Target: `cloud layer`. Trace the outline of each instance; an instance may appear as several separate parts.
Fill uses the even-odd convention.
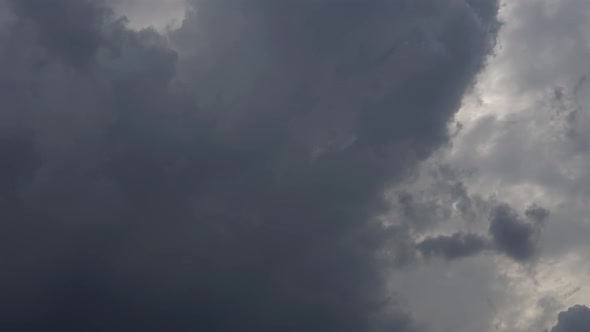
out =
[[[166,38],[152,30],[134,31],[100,2],[85,0],[21,0],[2,3],[6,14],[2,29],[0,162],[3,230],[1,245],[4,279],[0,304],[2,319],[12,331],[106,331],[193,331],[414,331],[419,328],[405,308],[396,307],[383,285],[387,263],[379,254],[394,235],[376,218],[389,209],[382,193],[420,160],[447,140],[446,126],[493,44],[497,5],[491,1],[438,1],[427,5],[406,1],[347,2],[336,5],[328,1],[196,1],[181,27]]]

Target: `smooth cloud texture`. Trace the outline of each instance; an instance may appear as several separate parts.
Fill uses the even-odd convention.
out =
[[[163,331],[418,331],[419,324],[390,298],[385,285],[389,253],[395,247],[397,228],[389,228],[377,219],[390,208],[383,192],[448,138],[446,128],[463,95],[491,49],[497,27],[495,1],[440,1],[424,3],[408,1],[250,1],[210,0],[196,1],[182,26],[167,39],[152,30],[133,31],[98,1],[79,0],[21,0],[8,2],[13,16],[2,35],[0,143],[3,237],[0,245],[5,278],[1,286],[1,317],[10,331]]]

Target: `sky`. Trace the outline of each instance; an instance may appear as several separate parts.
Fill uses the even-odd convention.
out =
[[[590,261],[586,255],[590,247],[590,134],[590,84],[590,2],[579,0],[422,0],[283,0],[0,0],[0,323],[6,331],[151,331],[486,332],[590,332]]]

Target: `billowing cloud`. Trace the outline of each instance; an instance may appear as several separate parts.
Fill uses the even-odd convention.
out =
[[[77,1],[71,0],[63,0],[52,2],[47,2],[35,0],[26,0],[22,1],[9,1],[14,13],[20,17],[21,24],[30,24],[38,33],[37,42],[45,48],[63,57],[65,61],[73,65],[80,66],[87,65],[100,46],[101,40],[101,29],[105,17],[112,13],[107,8],[101,7],[88,0]]]
[[[590,329],[590,309],[583,305],[576,305],[571,307],[566,311],[560,312],[558,316],[558,321],[557,325],[552,328],[550,332],[570,332],[585,331]]]
[[[397,183],[415,165],[448,140],[447,125],[492,48],[497,25],[495,1],[374,1],[333,3],[329,1],[215,0],[194,1],[181,27],[165,36],[151,29],[135,31],[100,2],[85,0],[27,0],[7,2],[12,13],[1,43],[0,170],[3,230],[0,244],[3,273],[0,312],[9,331],[57,330],[62,331],[337,331],[420,331],[408,308],[398,305],[386,287],[389,251],[395,247],[397,231],[379,220],[391,208],[383,192]]]
[[[490,233],[496,246],[507,255],[519,261],[525,261],[531,259],[535,253],[536,239],[538,232],[538,228],[533,224],[523,221],[513,209],[508,204],[500,204],[492,209],[490,216]]]
[[[588,284],[588,268],[587,259],[589,226],[588,219],[588,136],[583,129],[588,124],[588,87],[587,83],[589,44],[587,19],[590,7],[588,2],[572,1],[558,2],[552,1],[517,0],[506,2],[501,11],[502,27],[494,57],[469,96],[465,100],[457,119],[463,125],[444,159],[452,168],[464,170],[462,181],[469,193],[486,197],[493,196],[507,202],[517,211],[525,211],[524,215],[506,220],[519,220],[518,227],[509,227],[514,237],[523,239],[521,249],[505,246],[511,253],[521,252],[517,256],[534,258],[535,264],[513,264],[508,260],[493,261],[498,278],[506,281],[489,294],[497,304],[497,325],[483,330],[521,332],[550,330],[559,309],[586,302],[590,295],[583,285]],[[455,228],[444,229],[443,234],[451,234],[464,225],[454,221]],[[545,210],[535,208],[535,203],[551,211],[550,220]],[[485,233],[483,221],[477,230],[481,235]],[[507,290],[502,296],[498,295],[502,287]],[[467,261],[481,260],[475,257]],[[469,276],[461,284],[469,282]]]
[[[439,257],[449,261],[476,255],[485,251],[496,251],[522,263],[531,261],[536,254],[538,237],[540,233],[541,222],[549,215],[549,210],[537,205],[531,205],[524,213],[536,223],[525,222],[511,206],[505,203],[496,203],[490,202],[491,208],[489,214],[489,237],[475,233],[459,232],[449,235],[430,236],[416,244],[416,248],[425,258]]]

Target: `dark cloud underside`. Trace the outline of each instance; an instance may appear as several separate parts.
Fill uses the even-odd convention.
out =
[[[447,260],[457,259],[474,255],[490,247],[489,242],[485,237],[476,234],[464,233],[455,233],[455,234],[448,236],[431,237],[424,240],[417,245],[419,251],[426,257],[435,257],[439,256]]]
[[[552,328],[550,332],[571,332],[586,331],[590,329],[590,309],[583,305],[576,305],[571,307],[566,311],[560,312],[558,316],[558,321],[557,325]]]
[[[525,212],[525,215],[530,219],[538,223],[542,223],[543,222],[548,218],[550,213],[549,210],[535,204],[529,206]]]
[[[476,255],[486,251],[495,251],[505,255],[520,263],[526,263],[531,261],[535,258],[537,250],[537,239],[543,222],[549,216],[549,210],[535,204],[531,205],[525,212],[526,216],[535,223],[525,222],[511,206],[505,203],[493,203],[488,218],[490,223],[488,231],[489,237],[475,233],[458,232],[450,235],[444,235],[429,237],[416,244],[416,249],[426,258],[442,258],[449,261]]]
[[[538,230],[535,224],[527,223],[520,218],[516,212],[508,204],[500,204],[491,211],[489,218],[490,220],[490,226],[489,231],[497,248],[513,259],[521,261],[525,261],[529,260],[534,256],[536,247],[536,237]]]
[[[197,0],[182,27],[166,39],[151,30],[133,31],[98,2],[66,0],[9,0],[14,17],[0,44],[0,183],[2,226],[0,248],[3,277],[0,286],[0,316],[7,331],[409,331],[419,329],[405,309],[397,307],[384,287],[385,264],[379,255],[393,233],[374,218],[388,209],[382,191],[447,139],[446,126],[492,46],[496,25],[496,1],[263,1]]]

